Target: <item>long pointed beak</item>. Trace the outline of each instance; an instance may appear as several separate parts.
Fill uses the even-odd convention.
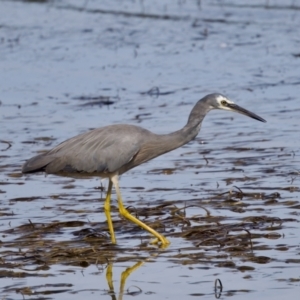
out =
[[[247,116],[262,122],[266,122],[266,120],[255,114],[237,105],[232,103],[228,103],[227,106],[228,107],[234,111],[236,112]]]

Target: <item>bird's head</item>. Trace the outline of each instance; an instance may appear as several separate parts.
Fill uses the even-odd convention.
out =
[[[232,101],[230,100],[226,97],[224,95],[215,93],[216,94],[210,94],[205,97],[207,100],[212,109],[219,109],[236,112],[247,116],[262,122],[266,122],[267,121],[257,115],[239,106]]]

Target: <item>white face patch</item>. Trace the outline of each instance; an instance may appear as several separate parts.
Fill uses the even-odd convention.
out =
[[[220,95],[218,96],[217,96],[216,100],[218,104],[218,108],[221,109],[227,110],[231,110],[230,108],[226,107],[227,106],[221,103],[224,101],[225,101],[225,102],[230,104],[234,104],[235,103],[224,96]]]

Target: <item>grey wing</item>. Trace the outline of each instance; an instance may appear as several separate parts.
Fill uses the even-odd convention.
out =
[[[46,153],[32,158],[23,166],[23,173],[33,172],[41,170],[44,170],[48,173],[68,172],[93,173],[105,173],[116,172],[123,166],[132,160],[133,156],[140,150],[140,141],[141,135],[139,130],[127,130],[121,126],[109,126],[102,128],[96,129],[88,133],[82,134],[68,140],[60,144],[56,147]]]

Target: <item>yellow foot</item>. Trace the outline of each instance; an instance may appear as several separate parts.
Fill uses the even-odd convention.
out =
[[[153,240],[149,243],[153,245],[158,245],[162,248],[167,248],[170,244],[170,242],[165,238],[162,239],[164,240],[161,240],[157,238]]]

